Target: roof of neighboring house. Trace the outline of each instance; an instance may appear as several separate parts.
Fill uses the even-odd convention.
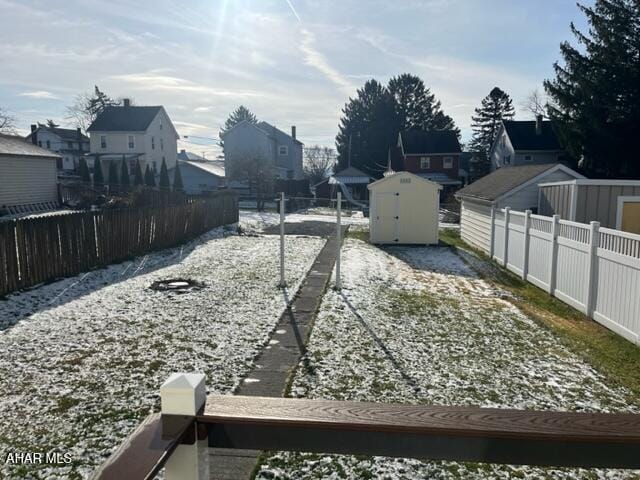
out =
[[[505,120],[503,122],[504,126],[514,150],[534,151],[545,150],[557,151],[563,149],[553,128],[551,121],[543,121],[540,135],[536,134],[536,121],[521,121]]]
[[[399,171],[401,172],[396,172],[386,175],[382,178],[371,183],[367,186],[368,190],[373,190],[378,185],[391,179],[402,177],[407,178],[415,178],[422,182],[426,182],[427,184],[434,185],[440,190],[442,189],[442,186],[437,182],[428,179],[422,176],[406,171]]]
[[[578,178],[584,178],[583,176],[563,165],[558,163],[552,163],[550,164],[540,164],[503,167],[485,176],[456,192],[456,196],[463,197],[471,197],[489,201],[493,201],[503,196],[518,187],[546,173],[560,169]]]
[[[183,161],[206,161],[208,160],[204,157],[191,152],[188,152],[184,150],[181,150],[177,155],[177,159]]]
[[[333,184],[342,183],[347,184],[364,183],[368,183],[372,179],[369,175],[354,167],[349,167],[336,173],[329,178],[329,184]]]
[[[180,165],[187,165],[198,169],[209,174],[219,177],[225,177],[225,169],[219,165],[213,162],[184,161],[180,160]]]
[[[428,154],[445,153],[461,153],[461,148],[456,134],[453,130],[431,131],[427,131],[412,130],[400,132],[400,139],[402,143],[402,148],[405,155],[410,154],[420,154],[424,153]]]
[[[55,127],[50,127],[41,125],[37,127],[37,131],[45,130],[54,134],[58,136],[63,140],[68,141],[78,141],[78,131],[75,129],[70,129]],[[82,141],[87,142],[89,141],[89,137],[81,133],[80,134]],[[25,138],[29,141],[31,140],[31,133]]]
[[[243,125],[250,126],[262,133],[273,139],[275,139],[276,134],[285,136],[292,140],[294,139],[290,135],[286,133],[274,126],[266,122],[262,121],[258,123],[253,123],[246,120],[243,120],[232,127],[221,135],[221,138],[223,138],[230,132],[236,128]],[[297,139],[294,140],[297,144],[304,145],[302,142]]]
[[[131,131],[142,132],[146,131],[150,124],[162,108],[162,106],[111,106],[106,108],[98,116],[87,130],[88,132]]]
[[[440,172],[435,172],[431,173],[417,173],[416,175],[420,177],[440,184],[441,185],[460,185],[463,183],[459,180],[450,178],[447,174]]]
[[[46,149],[37,146],[30,142],[25,141],[24,137],[0,134],[0,156],[22,156],[59,159],[60,156]]]

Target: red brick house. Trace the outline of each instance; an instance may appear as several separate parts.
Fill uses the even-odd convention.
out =
[[[462,152],[457,136],[454,131],[419,131],[413,130],[399,133],[398,138],[397,149],[403,160],[403,165],[405,170],[443,185],[443,194],[459,188],[462,183],[459,178],[459,163]]]

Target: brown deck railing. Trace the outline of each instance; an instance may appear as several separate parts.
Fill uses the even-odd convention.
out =
[[[640,469],[640,415],[511,410],[470,407],[422,406],[315,400],[230,396],[210,396],[196,416],[153,415],[118,449],[96,475],[97,479],[151,479],[161,468],[178,444],[194,444],[197,439],[208,439],[208,447],[368,455],[547,466],[597,467]]]

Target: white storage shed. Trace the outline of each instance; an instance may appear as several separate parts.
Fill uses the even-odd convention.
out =
[[[442,187],[438,184],[411,173],[403,171],[391,174],[379,180],[368,185],[370,202],[370,242],[378,244],[438,244],[439,192]]]

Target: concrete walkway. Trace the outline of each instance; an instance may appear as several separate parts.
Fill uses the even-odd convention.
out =
[[[335,262],[337,249],[335,233],[336,225],[329,223],[304,227],[305,223],[292,224],[294,233],[289,225],[284,226],[288,234],[330,236],[315,260],[300,288],[293,299],[287,298],[288,307],[283,313],[271,336],[269,341],[256,360],[254,369],[243,382],[235,393],[239,395],[254,396],[283,397],[290,377],[304,352],[314,320],[324,293],[329,283]],[[259,451],[247,450],[210,449],[210,479],[215,480],[245,480],[250,478],[257,463]],[[349,227],[342,226],[342,239]],[[288,295],[287,288],[283,294]]]

